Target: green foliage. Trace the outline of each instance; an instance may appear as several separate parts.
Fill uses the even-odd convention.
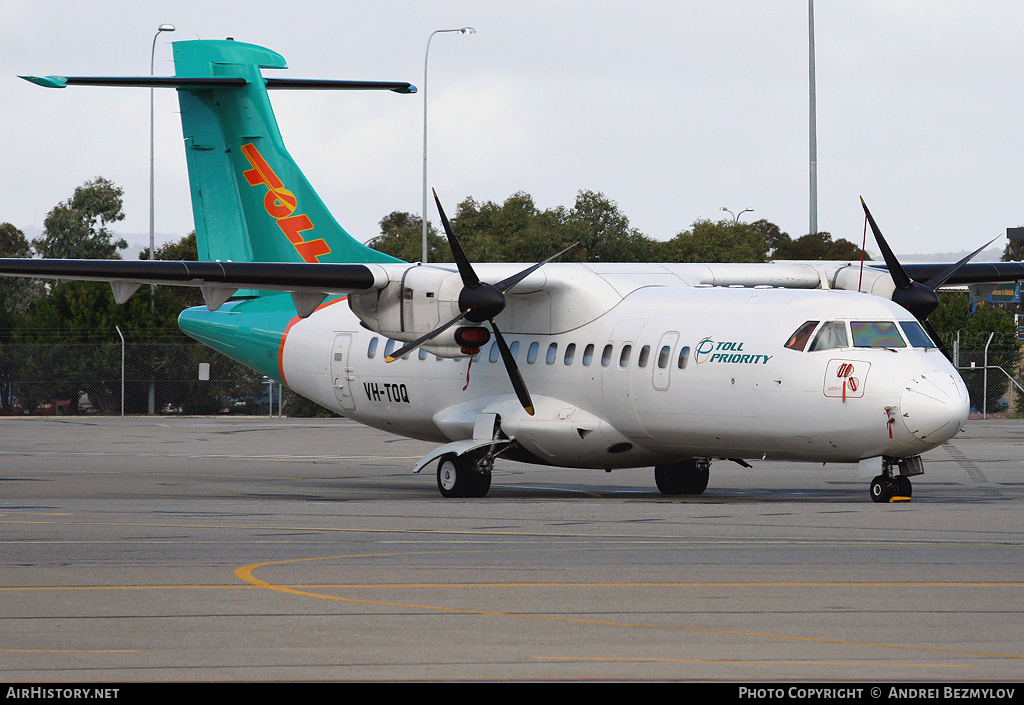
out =
[[[422,259],[422,219],[409,213],[395,211],[380,220],[381,235],[369,241],[367,245],[372,248],[408,262],[416,262]],[[446,239],[438,235],[434,226],[428,223],[428,261],[433,262],[442,262],[451,261],[451,256]]]
[[[155,254],[157,260],[175,261],[198,261],[196,234],[194,230],[178,241],[165,243],[157,248]],[[200,289],[193,287],[158,287],[163,296],[171,300],[168,304],[168,310],[175,310],[175,319],[168,321],[167,325],[176,329],[176,319],[177,313],[186,308],[204,304]],[[139,255],[139,260],[149,260],[149,247],[142,249]],[[143,295],[141,290],[137,295]]]
[[[43,234],[32,242],[37,253],[46,258],[97,259],[120,259],[119,251],[127,247],[127,242],[122,238],[117,237],[106,227],[110,223],[123,220],[122,199],[124,190],[102,177],[97,177],[75,189],[73,196],[50,211],[45,220]]]
[[[704,219],[694,221],[690,230],[681,232],[663,245],[661,249],[664,261],[679,262],[767,262],[767,243],[757,230],[748,224],[726,219],[715,222]]]
[[[628,225],[629,221],[616,204],[602,194],[590,191],[580,191],[572,208],[539,209],[530,195],[522,192],[515,193],[500,204],[489,201],[481,203],[470,197],[457,205],[452,226],[468,256],[473,262],[533,262],[540,261],[576,243],[576,247],[561,257],[561,261],[654,261],[660,245]],[[394,212],[381,221],[382,235],[367,243],[372,247],[407,261],[419,261],[421,251],[421,220],[408,213]],[[446,239],[431,230],[429,259],[436,262],[451,262],[452,258]]]
[[[0,277],[0,328],[11,328],[16,327],[35,302],[45,292],[41,280]],[[0,258],[27,258],[31,256],[31,247],[23,232],[10,223],[0,223]]]
[[[822,260],[843,261],[860,260],[862,254],[860,246],[845,239],[833,240],[831,234],[824,231],[803,236],[794,240],[773,223],[762,219],[750,225],[763,237],[773,260]],[[872,259],[865,254],[865,261]]]
[[[999,370],[989,370],[986,395],[984,377],[980,371],[968,371],[972,362],[980,369],[985,363],[984,349],[990,333],[995,333],[989,346],[989,365],[998,364],[1010,374],[1019,367],[1022,357],[1021,349],[1016,333],[1014,317],[998,306],[987,304],[980,304],[973,308],[968,295],[962,292],[943,292],[940,297],[940,305],[928,320],[940,334],[948,349],[952,351],[957,344],[959,335],[959,365],[970,394],[972,405],[981,410],[983,399],[987,399],[987,413],[1000,411],[999,400],[1007,394],[1009,382]]]

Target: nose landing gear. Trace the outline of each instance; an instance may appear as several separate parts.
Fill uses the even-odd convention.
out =
[[[883,459],[883,473],[872,479],[870,486],[870,494],[873,501],[877,503],[884,503],[900,501],[910,501],[912,494],[912,484],[909,476],[923,473],[923,467],[920,456],[915,456],[911,458],[897,459]],[[898,465],[901,474],[894,475],[893,467]]]

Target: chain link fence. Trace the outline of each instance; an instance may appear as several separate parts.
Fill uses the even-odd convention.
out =
[[[238,414],[308,416],[332,415],[327,410],[273,383],[258,373],[175,331],[142,335],[126,333],[123,342],[117,330],[80,332],[34,330],[0,331],[0,415],[121,414],[138,414]],[[973,410],[985,416],[1024,416],[1024,374],[1021,342],[1015,335],[959,331],[944,340],[969,390]],[[207,379],[200,379],[201,364],[208,370]]]
[[[318,416],[331,413],[281,387],[264,376],[175,331],[142,335],[125,332],[123,339],[117,330],[78,332],[71,331],[19,330],[0,332],[0,415],[141,414],[230,414]]]
[[[972,411],[986,417],[1024,417],[1024,367],[1022,363],[1024,344],[1017,335],[1009,333],[992,333],[973,331],[959,331],[943,339],[952,354],[954,364],[960,372],[970,393]]]

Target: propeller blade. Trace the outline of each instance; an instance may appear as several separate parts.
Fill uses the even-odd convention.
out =
[[[481,283],[452,228],[435,190],[432,190],[441,220],[462,279],[465,286],[469,288],[477,288]]]
[[[862,196],[861,198],[862,206],[868,220],[871,229],[882,254],[888,270],[898,289],[908,289],[913,285],[913,281],[907,274],[888,245],[873,218]]]
[[[934,291],[941,287],[948,279],[977,255],[1001,236],[998,236],[990,241],[945,270],[937,274],[923,284]]]
[[[513,356],[503,336],[492,319],[490,323],[505,367],[513,387],[521,404],[528,415],[534,415],[534,410],[532,400]]]
[[[385,362],[390,363],[413,351],[434,338],[462,319],[469,313],[469,309],[463,311],[457,316],[448,322],[414,341],[393,352],[390,356],[386,357]]]
[[[925,319],[922,323],[931,339],[952,364],[953,359],[951,354],[945,346],[940,336],[933,326]]]
[[[889,273],[896,287],[892,295],[891,300],[906,309],[917,318],[923,321],[939,306],[939,299],[933,287],[914,281],[906,272],[888,245],[865,203],[861,197],[862,206],[884,259]],[[952,271],[947,274],[942,272],[947,278],[963,263],[958,263]]]
[[[580,244],[577,242],[558,253],[504,280],[493,286],[504,294],[529,275],[544,265],[560,256],[571,249]]]

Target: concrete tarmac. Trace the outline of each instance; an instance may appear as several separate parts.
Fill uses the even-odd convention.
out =
[[[411,475],[411,467],[430,445],[383,434],[348,421],[251,418],[77,418],[0,418],[0,682],[344,680],[606,680],[661,679],[751,681],[1021,681],[1024,674],[1024,422],[970,421],[965,433],[927,455],[910,503],[874,505],[854,466],[759,462],[750,470],[724,460],[713,463],[709,490],[701,497],[671,498],[658,494],[651,469],[613,472],[550,469],[499,461],[490,494],[484,499],[444,500],[432,474]]]

